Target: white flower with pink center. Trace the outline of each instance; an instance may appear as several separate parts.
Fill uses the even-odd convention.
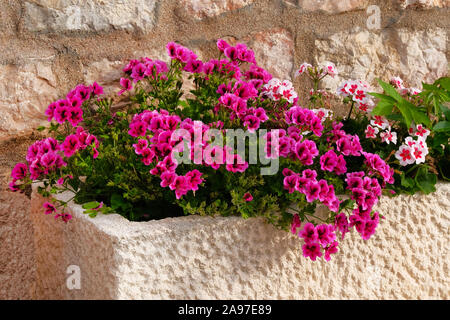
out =
[[[396,76],[397,77],[392,77],[390,81],[390,83],[398,89],[404,89],[403,82],[403,81],[400,77]]]
[[[410,147],[412,148],[412,147],[416,145],[416,141],[412,138],[414,137],[407,137],[405,140],[405,144]]]
[[[419,123],[416,127],[415,135],[419,137],[422,137],[425,141],[426,139],[430,133],[431,132],[422,125],[420,124]]]
[[[357,80],[358,83],[360,87],[362,87],[365,91],[369,91],[370,90],[370,86],[368,82],[361,80]]]
[[[347,81],[344,81],[337,89],[336,94],[339,96],[347,97],[349,95],[347,90],[347,86],[349,85]]]
[[[282,81],[276,78],[272,78],[268,83],[264,85],[265,92],[268,96],[276,102],[282,98],[286,99],[289,103],[293,103],[298,96],[293,87],[292,83],[288,80]]]
[[[327,74],[333,77],[338,74],[338,72],[334,63],[330,62],[326,61],[328,62],[325,62],[322,68],[323,70],[323,75]]]
[[[299,69],[296,71],[294,76],[297,77],[302,74],[306,72],[307,72],[308,68],[312,68],[312,65],[308,63],[304,62],[304,63],[300,65]]]
[[[428,153],[428,149],[425,139],[421,138],[423,137],[418,137],[416,144],[418,145],[422,148],[427,150],[427,154]]]
[[[332,110],[324,108],[321,108],[317,109],[312,109],[312,110],[321,120],[323,122],[328,118],[332,118],[333,112]]]
[[[370,112],[372,111],[375,104],[371,98],[367,98],[365,103],[358,103],[357,106],[359,110],[366,112]]]
[[[413,156],[415,159],[416,164],[424,163],[425,162],[425,158],[428,153],[428,149],[421,148],[419,144],[417,144],[412,148],[412,152]]]
[[[385,131],[380,133],[380,137],[382,142],[386,142],[388,144],[392,143],[395,144],[397,143],[397,133],[392,131],[391,132],[391,127],[387,127],[389,128]]]
[[[408,146],[404,144],[400,146],[399,150],[395,153],[395,157],[399,160],[400,164],[400,165],[405,166],[414,163],[416,160],[413,155],[413,149]]]
[[[293,89],[293,85],[291,81],[287,80],[285,80],[280,84],[286,88],[291,89]]]
[[[380,116],[375,116],[374,115],[375,119],[370,121],[370,122],[372,126],[376,126],[381,129],[383,130],[387,128],[389,126],[389,122],[384,117]]]
[[[368,94],[367,96],[366,91],[359,87],[358,87],[355,92],[352,98],[354,102],[365,104],[368,98]]]
[[[366,137],[367,138],[376,138],[377,133],[378,135],[379,129],[376,127],[374,127],[370,125],[368,125],[365,131]]]
[[[417,95],[421,93],[421,90],[417,88],[409,88],[408,91],[410,95]]]

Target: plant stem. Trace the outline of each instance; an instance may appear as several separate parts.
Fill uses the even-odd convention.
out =
[[[350,119],[351,114],[353,110],[354,102],[353,100],[351,106],[351,107],[348,115],[346,119]]]

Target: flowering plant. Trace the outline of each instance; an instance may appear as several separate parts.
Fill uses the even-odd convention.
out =
[[[398,77],[393,77],[389,83],[378,81],[384,93],[371,92],[369,84],[361,80],[344,80],[334,95],[342,97],[344,103],[350,105],[348,115],[342,122],[346,130],[361,137],[361,144],[365,150],[376,153],[382,157],[394,170],[395,183],[390,187],[393,193],[407,193],[412,194],[418,191],[429,193],[435,191],[436,179],[449,180],[450,156],[449,140],[450,136],[450,109],[446,105],[450,100],[450,78],[444,77],[437,80],[432,84],[423,83],[423,91],[417,88],[409,88],[405,86],[403,80]],[[297,73],[301,74],[307,72],[313,81],[315,88],[319,87],[319,83],[324,77],[323,72],[314,67],[305,63]],[[310,99],[314,105],[322,101],[323,97],[332,94],[324,90],[313,90],[314,94]],[[338,74],[335,70],[330,75]]]
[[[369,152],[361,144],[360,137],[345,130],[344,123],[331,119],[331,114],[325,108],[310,109],[301,107],[292,82],[277,79],[257,64],[252,50],[240,43],[233,46],[221,39],[216,44],[220,52],[220,58],[202,62],[193,51],[171,41],[166,47],[171,63],[145,58],[130,61],[123,69],[124,75],[120,80],[122,88],[118,94],[126,102],[114,103],[114,99],[102,97],[103,89],[96,83],[89,86],[79,85],[64,98],[49,105],[45,111],[51,126],[39,129],[48,131],[49,137],[30,146],[25,163],[16,164],[12,172],[11,191],[22,191],[32,183],[42,183],[37,192],[50,199],[44,205],[45,213],[67,222],[71,218],[66,209],[68,203],[48,196],[69,190],[75,202],[82,203],[86,213],[93,217],[99,213],[116,212],[131,220],[138,221],[188,214],[213,215],[240,215],[244,218],[261,216],[277,227],[290,231],[305,241],[302,247],[304,256],[315,260],[319,257],[329,260],[338,250],[338,240],[353,228],[366,240],[374,234],[382,214],[374,210],[379,198],[394,181],[394,170],[376,153]],[[329,64],[320,69],[302,66],[318,83],[324,76],[337,74],[334,65]],[[189,80],[194,88],[187,93],[182,87]],[[318,206],[328,211],[325,216],[318,214]],[[316,85],[316,101],[323,101]]]

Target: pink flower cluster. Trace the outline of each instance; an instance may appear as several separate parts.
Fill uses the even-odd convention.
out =
[[[335,194],[333,185],[329,184],[323,179],[316,181],[317,173],[315,170],[308,169],[304,170],[301,174],[293,172],[292,170],[285,168],[282,173],[285,177],[283,181],[284,189],[291,193],[295,191],[305,194],[307,202],[311,203],[317,200],[327,206],[331,211],[336,212],[338,211],[340,202]]]
[[[90,146],[92,147],[93,155],[94,160],[98,157],[99,153],[97,149],[99,146],[99,141],[94,135],[90,134],[85,130],[81,127],[77,127],[75,134],[68,135],[60,146],[60,150],[63,151],[65,157],[70,157],[78,151],[83,150]]]
[[[82,104],[93,97],[98,96],[103,94],[103,88],[95,82],[89,86],[85,86],[81,84],[67,94],[66,99],[62,99],[52,103],[46,109],[45,113],[49,122],[55,119],[60,125],[67,121],[74,127],[77,127],[80,122],[83,121],[83,115]]]
[[[21,180],[23,181],[29,174],[31,180],[37,179],[42,174],[47,174],[60,168],[66,165],[61,156],[58,152],[59,148],[58,142],[53,138],[47,138],[43,140],[37,141],[29,147],[26,157],[27,163],[18,163],[13,169],[11,174],[12,180],[9,185],[10,189],[13,191],[19,191],[17,181]]]
[[[294,215],[291,227],[291,232],[298,235],[305,242],[302,247],[303,255],[314,261],[319,257],[323,256],[326,261],[332,259],[330,255],[337,252],[338,243],[336,235],[336,231],[340,232],[343,240],[350,228],[354,227],[364,240],[368,240],[375,232],[378,225],[380,217],[378,212],[372,213],[372,208],[376,204],[381,193],[381,187],[376,178],[367,177],[364,172],[353,172],[348,174],[346,180],[348,189],[353,193],[351,197],[356,203],[357,206],[348,219],[346,213],[339,213],[335,218],[334,224],[322,224],[315,226],[311,223],[306,223],[302,229],[301,224],[298,214]],[[314,178],[314,173],[310,172],[304,173],[300,178],[285,168],[285,187],[289,189],[296,189],[306,181],[305,177],[309,176]],[[327,186],[326,181],[321,180],[317,183],[310,180],[307,184],[313,184],[309,188],[303,187],[307,195],[307,201],[313,200],[315,196],[320,199],[320,195],[323,193],[322,188]],[[336,198],[337,203],[334,212],[337,212],[339,208],[339,200]]]
[[[137,82],[147,78],[154,79],[167,79],[166,73],[168,72],[168,68],[167,64],[163,61],[159,60],[153,60],[149,58],[145,57],[138,60],[132,60],[123,68],[123,72],[128,75],[132,79],[124,78],[120,78],[120,84],[122,88],[118,93],[118,95],[122,95],[126,91],[130,91],[133,87],[132,82],[137,83]]]
[[[370,175],[378,175],[382,180],[382,186],[385,187],[386,183],[390,184],[394,183],[394,169],[389,166],[379,155],[365,152],[361,152],[365,158],[364,162],[368,168]]]
[[[50,137],[43,140],[36,141],[28,149],[26,157],[27,164],[19,163],[14,167],[11,174],[12,180],[9,185],[12,191],[18,191],[19,189],[16,183],[19,180],[23,180],[30,174],[29,178],[33,180],[37,179],[42,175],[47,175],[52,172],[54,172],[58,169],[67,165],[62,156],[61,153],[66,157],[70,157],[79,150],[87,149],[87,146],[92,146],[94,159],[99,155],[97,150],[99,143],[96,137],[88,133],[81,127],[77,127],[77,134],[68,135],[65,140],[61,144],[55,139]]]
[[[49,202],[45,202],[43,205],[43,206],[45,210],[44,212],[46,215],[55,214],[54,218],[56,219],[61,218],[61,220],[67,223],[72,217],[69,213],[63,212],[58,212],[56,206]]]
[[[307,222],[299,232],[296,230],[302,226],[298,215],[294,215],[293,221],[291,227],[291,232],[297,235],[305,241],[304,245],[302,246],[303,256],[308,257],[313,261],[320,257],[324,256],[325,261],[331,261],[331,254],[337,253],[338,249],[338,242],[336,241],[335,226],[331,224],[322,224],[315,226],[311,223]]]
[[[150,173],[161,177],[161,185],[175,191],[176,199],[180,198],[188,192],[198,190],[198,186],[203,182],[201,171],[195,170],[189,171],[183,177],[175,172],[179,164],[173,156],[173,152],[180,152],[187,153],[190,160],[196,164],[209,166],[216,170],[224,164],[226,169],[231,172],[245,172],[249,164],[237,154],[233,154],[225,147],[214,146],[210,144],[207,132],[212,126],[221,126],[221,124],[215,124],[207,125],[189,118],[182,120],[177,116],[171,115],[165,110],[155,111],[146,110],[142,113],[135,115],[130,125],[129,134],[134,137],[143,137],[134,145],[135,153],[142,156],[142,162],[147,165],[155,164]],[[176,129],[183,129],[186,136],[181,136],[176,139],[172,138]],[[190,141],[190,145],[184,146],[185,141]],[[228,161],[229,157],[233,161]]]
[[[255,56],[253,51],[247,48],[246,44],[238,43],[234,46],[232,46],[222,39],[217,40],[217,46],[220,51],[224,53],[225,56],[232,61],[249,62],[247,63],[256,64]]]
[[[230,120],[239,119],[249,131],[253,132],[259,128],[261,124],[269,119],[264,108],[260,107],[257,108],[253,107],[248,107],[248,100],[258,97],[259,91],[254,87],[254,82],[238,81],[231,87],[231,84],[219,86],[217,92],[223,95],[218,99],[219,103],[215,110],[217,113],[220,107],[221,107],[230,112]]]
[[[183,46],[173,42],[169,42],[166,47],[169,57],[182,63],[184,71],[197,74],[203,73],[207,75],[211,74],[215,72],[225,75],[231,75],[236,79],[240,79],[242,75],[239,66],[239,61],[244,62],[256,63],[254,57],[254,53],[243,44],[238,44],[234,47],[230,46],[226,41],[220,39],[217,43],[218,49],[225,53],[225,56],[231,60],[223,59],[220,60],[212,59],[206,63],[198,59],[197,55],[189,49]],[[260,71],[254,69],[252,71]]]
[[[350,155],[355,156],[361,156],[362,149],[358,135],[350,135],[345,132],[342,128],[344,123],[333,123],[333,128],[329,137],[327,137],[327,141],[331,142],[335,142],[336,144],[337,151],[341,152],[343,155],[348,156]]]
[[[321,118],[318,117],[315,112],[309,109],[298,106],[293,106],[286,112],[285,117],[286,123],[297,126],[303,134],[308,134],[311,130],[316,136],[320,137],[324,128],[322,124]]]
[[[320,160],[321,170],[330,172],[334,172],[338,175],[341,175],[347,172],[346,163],[346,162],[343,155],[342,154],[338,156],[335,152],[334,150],[328,150],[327,152],[320,157]]]

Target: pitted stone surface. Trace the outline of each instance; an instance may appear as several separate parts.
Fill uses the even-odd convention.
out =
[[[24,5],[24,22],[25,26],[29,31],[36,32],[55,32],[78,31],[91,31],[132,30],[145,31],[153,28],[156,19],[155,15],[156,1],[154,0],[103,1],[93,0],[66,0],[62,1],[44,0],[35,0],[31,1],[26,1]]]
[[[79,205],[69,206],[74,219],[66,225],[42,214],[42,198],[33,192],[32,216],[35,224],[35,243],[37,250],[37,290],[39,298],[85,299],[94,298],[133,299],[448,299],[450,286],[449,273],[449,260],[450,184],[439,183],[437,193],[428,196],[421,194],[382,199],[376,208],[386,216],[375,236],[364,242],[356,232],[349,234],[341,244],[340,251],[330,262],[320,261],[313,262],[302,257],[299,239],[256,218],[245,220],[238,217],[206,217],[192,216],[140,223],[130,222],[118,215],[99,216],[93,219],[84,216]],[[68,290],[64,287],[67,264],[79,265],[82,271],[82,290]]]
[[[439,8],[443,8],[450,7],[450,0],[399,0],[400,4],[402,8],[418,8],[422,9]]]
[[[242,8],[251,4],[255,2],[255,0],[180,0],[179,2],[181,6],[183,6],[188,13],[193,16],[197,19],[202,19],[217,16],[221,14]]]
[[[448,74],[448,63],[446,55],[447,50],[446,46],[448,36],[446,30],[437,28],[423,31],[410,32],[403,29],[385,30],[379,33],[375,33],[365,30],[358,30],[354,32],[342,32],[334,34],[326,39],[315,40],[316,50],[315,62],[319,64],[325,61],[331,61],[335,63],[340,74],[334,78],[328,77],[324,78],[324,86],[332,90],[336,89],[343,79],[358,79],[365,80],[377,86],[375,78],[380,78],[387,82],[392,76],[399,76],[411,86],[421,88],[423,82],[432,82],[438,78]]]
[[[2,190],[0,192],[0,300],[32,299],[34,295],[35,267],[34,251],[33,232],[33,227],[30,218],[30,200],[25,195]]]
[[[367,0],[341,0],[337,1],[333,0],[292,0],[289,2],[296,4],[306,11],[324,11],[328,13],[332,13],[335,14],[348,11],[351,11],[364,8],[367,6],[368,2]]]
[[[294,42],[292,34],[288,30],[280,28],[276,28],[254,33],[242,40],[253,50],[254,50],[256,59],[259,65],[264,67],[276,77],[283,79],[289,79],[293,70]]]
[[[11,64],[5,65],[0,65],[0,140],[7,138],[10,135],[15,135],[28,133],[33,128],[46,123],[45,109],[50,103],[58,98],[58,93],[57,79],[52,69],[52,65],[51,61],[42,60],[35,62],[28,62],[18,65]]]

